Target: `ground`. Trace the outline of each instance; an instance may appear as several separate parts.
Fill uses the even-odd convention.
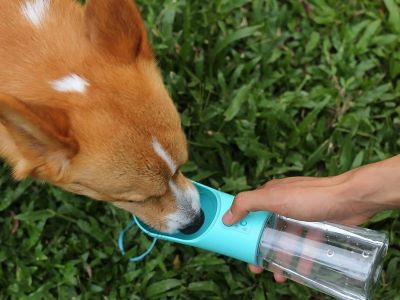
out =
[[[179,109],[190,144],[190,161],[183,169],[193,179],[231,193],[255,187],[269,179],[295,175],[335,175],[355,167],[399,154],[400,140],[399,76],[400,72],[400,1],[352,0],[347,1],[325,0],[304,1],[240,0],[193,1],[185,0],[140,0],[140,5],[168,88]],[[295,283],[276,284],[268,272],[258,277],[250,274],[243,263],[187,247],[161,242],[142,263],[130,263],[117,251],[117,233],[128,223],[129,215],[112,207],[59,191],[55,188],[28,180],[18,184],[10,179],[8,167],[0,165],[0,299],[312,299],[329,299]],[[374,299],[400,299],[400,235],[399,211],[389,211],[377,215],[366,226],[388,232],[391,245]],[[134,230],[128,242],[134,254],[148,246],[149,240],[142,234]]]

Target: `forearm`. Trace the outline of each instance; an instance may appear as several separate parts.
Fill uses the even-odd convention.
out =
[[[373,208],[381,210],[391,209],[400,207],[400,155],[379,162],[363,166],[359,168],[350,171],[339,176],[343,181],[343,191],[346,196],[347,197],[358,203],[364,203],[370,205],[372,210]]]

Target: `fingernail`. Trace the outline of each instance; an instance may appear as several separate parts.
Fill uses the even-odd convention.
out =
[[[233,218],[233,215],[230,209],[224,214],[224,215],[222,219],[222,220],[224,224],[229,226],[229,224],[230,226]]]

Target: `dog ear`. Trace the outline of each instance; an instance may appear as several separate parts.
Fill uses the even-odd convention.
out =
[[[0,146],[0,154],[8,160],[14,168],[14,175],[17,179],[21,179],[27,176],[31,176],[55,182],[61,179],[70,160],[78,151],[78,145],[74,138],[71,136],[69,119],[65,112],[62,110],[41,105],[30,105],[8,95],[0,94],[0,127],[3,126],[3,130],[0,130],[0,137],[1,141]]]
[[[139,12],[133,0],[88,0],[85,9],[85,20],[87,33],[89,41],[101,49],[124,63],[129,63],[133,61],[139,56],[151,59],[153,57],[151,48],[148,39],[144,24]]]

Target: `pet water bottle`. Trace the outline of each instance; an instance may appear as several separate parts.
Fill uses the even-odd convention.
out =
[[[356,300],[370,299],[373,286],[379,278],[382,266],[382,262],[388,247],[388,237],[383,233],[359,227],[343,226],[326,222],[307,222],[295,220],[278,215],[272,214],[266,223],[260,239],[258,255],[258,264],[268,270],[279,273],[295,281],[337,298],[342,299]]]
[[[325,222],[305,222],[292,219],[265,211],[252,212],[236,224],[229,226],[222,224],[222,217],[232,204],[234,196],[216,190],[198,183],[194,183],[198,190],[200,195],[201,208],[204,214],[204,224],[193,234],[166,234],[152,229],[135,217],[134,222],[148,235],[155,238],[201,248],[234,258],[252,264],[258,265],[272,272],[278,272],[292,280],[339,299],[354,300],[365,300],[371,298],[372,288],[377,281],[381,271],[383,259],[388,247],[388,239],[386,234],[364,228],[344,226]],[[119,244],[121,251],[125,253],[123,242],[126,230],[122,230],[120,235]]]

